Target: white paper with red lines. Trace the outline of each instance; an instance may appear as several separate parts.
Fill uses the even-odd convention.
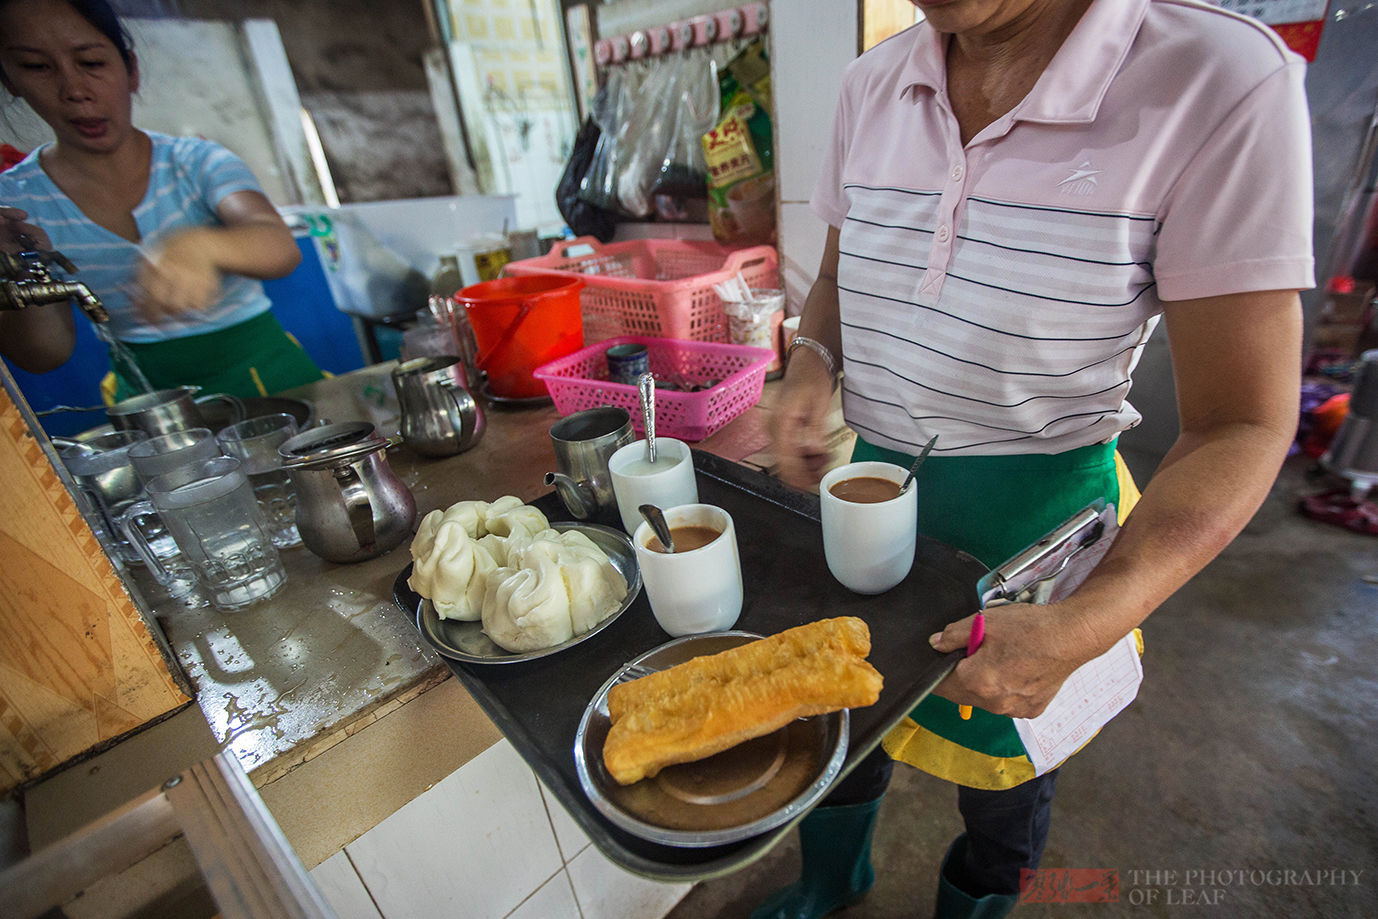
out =
[[[1052,769],[1074,753],[1135,698],[1143,678],[1136,635],[1131,632],[1104,654],[1084,664],[1069,677],[1044,712],[1033,719],[1014,719],[1015,726],[1038,776]]]

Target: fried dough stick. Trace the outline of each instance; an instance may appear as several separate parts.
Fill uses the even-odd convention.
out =
[[[864,659],[870,648],[869,631],[863,621],[850,616],[807,624],[712,655],[697,658],[631,682],[612,687],[608,697],[611,726],[603,750],[605,767],[619,784],[626,785],[654,775],[667,766],[701,759],[775,730],[797,718],[875,704],[882,685],[881,675]]]

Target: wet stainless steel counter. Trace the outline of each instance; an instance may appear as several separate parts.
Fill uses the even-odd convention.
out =
[[[140,568],[132,576],[194,686],[198,702],[217,739],[229,748],[259,786],[265,785],[450,676],[450,672],[392,601],[393,582],[411,559],[407,542],[381,557],[347,566],[325,562],[300,546],[282,552],[289,579],[277,595],[244,610],[226,613],[211,608],[189,609],[166,595]],[[558,416],[552,404],[530,407],[485,404],[489,426],[479,445],[457,456],[438,460],[421,457],[403,445],[389,452],[389,463],[413,492],[420,515],[465,499],[491,500],[509,493],[527,502],[549,492],[542,475],[555,467],[548,431]],[[395,403],[390,403],[389,362],[282,393],[314,402],[317,418],[329,421],[371,420],[387,435],[396,432]],[[749,411],[697,447],[740,461],[766,446],[760,406]]]

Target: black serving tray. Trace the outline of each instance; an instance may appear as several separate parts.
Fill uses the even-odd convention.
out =
[[[792,490],[772,477],[705,452],[694,451],[700,500],[724,508],[732,515],[737,532],[744,584],[744,609],[734,628],[768,635],[824,617],[855,616],[867,621],[873,642],[869,660],[885,678],[884,688],[876,705],[851,711],[848,753],[839,780],[961,660],[962,652],[939,654],[928,645],[928,635],[978,610],[976,584],[988,569],[973,557],[934,540],[919,537],[914,568],[904,582],[880,596],[862,596],[845,589],[829,574],[824,557],[817,496]],[[445,660],[450,669],[597,846],[610,859],[631,872],[660,881],[694,881],[730,873],[761,857],[792,828],[797,819],[752,839],[710,848],[681,848],[644,840],[613,825],[595,809],[580,787],[574,760],[575,736],[582,714],[605,680],[627,661],[672,639],[656,625],[644,592],[622,615],[595,638],[548,657],[497,666]],[[421,599],[405,585],[409,568],[396,578],[395,597],[399,606],[414,619]],[[554,491],[531,503],[555,521],[570,517]]]

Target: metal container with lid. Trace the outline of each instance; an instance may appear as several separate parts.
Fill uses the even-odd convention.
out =
[[[328,561],[343,563],[363,561],[390,551],[410,536],[417,512],[412,493],[387,464],[386,451],[395,442],[379,434],[371,423],[358,421],[314,427],[285,441],[279,448],[284,468],[290,472],[297,491],[296,522],[303,542],[311,552]]]
[[[1349,480],[1354,500],[1365,500],[1378,481],[1378,348],[1361,353],[1358,363],[1346,417],[1321,460],[1322,467]]]

